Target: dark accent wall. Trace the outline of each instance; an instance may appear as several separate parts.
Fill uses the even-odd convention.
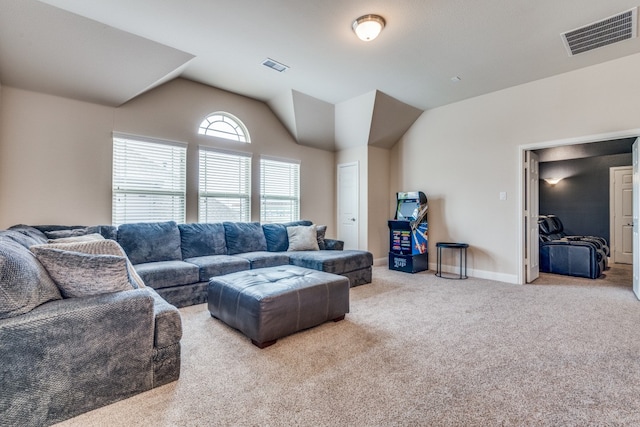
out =
[[[540,214],[555,214],[562,220],[566,233],[573,235],[595,235],[603,237],[609,242],[610,227],[609,218],[609,181],[610,167],[623,166],[628,166],[632,164],[631,153],[560,161],[540,163],[540,186],[539,190]],[[553,187],[542,179],[551,177],[562,177],[565,178]]]

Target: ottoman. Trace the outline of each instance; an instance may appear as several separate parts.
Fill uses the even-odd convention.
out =
[[[208,285],[208,308],[211,315],[243,333],[250,338],[253,344],[261,348],[274,344],[277,339],[304,329],[316,326],[329,320],[340,321],[349,310],[349,280],[343,276],[290,265],[284,265],[243,271],[211,278]]]

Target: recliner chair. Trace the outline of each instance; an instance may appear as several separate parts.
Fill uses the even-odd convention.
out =
[[[595,279],[600,276],[607,267],[607,257],[609,249],[604,238],[593,236],[567,236],[564,232],[562,223],[558,217],[554,215],[539,216],[540,250],[540,271]]]

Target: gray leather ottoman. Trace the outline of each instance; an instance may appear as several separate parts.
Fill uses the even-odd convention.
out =
[[[251,339],[252,343],[261,348],[274,344],[277,339],[304,329],[315,326],[330,320],[338,321],[344,319],[345,313],[349,312],[349,280],[343,276],[323,272],[296,266],[286,265],[244,271],[211,278],[208,285],[208,308],[212,316],[239,330]]]

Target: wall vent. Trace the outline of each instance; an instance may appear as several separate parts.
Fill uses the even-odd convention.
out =
[[[286,71],[289,67],[270,58],[266,58],[262,63],[262,65],[263,65],[275,70],[275,71],[282,72]]]
[[[637,34],[637,7],[594,23],[561,34],[562,38],[570,57],[571,56],[625,40],[629,39],[636,38]]]

